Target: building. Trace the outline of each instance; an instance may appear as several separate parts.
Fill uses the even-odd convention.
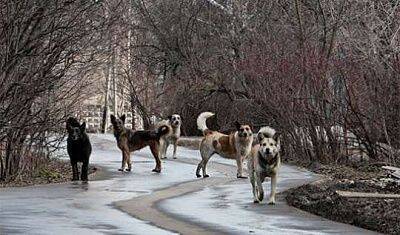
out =
[[[86,122],[88,132],[97,133],[101,133],[101,126],[103,117],[104,107],[104,96],[100,95],[97,95],[90,98],[85,101],[82,107],[81,119]],[[125,126],[128,128],[132,128],[132,119],[135,125],[134,129],[138,130],[143,129],[143,120],[136,112],[132,113],[129,107],[125,101],[125,105],[119,105],[118,109],[118,116],[123,114],[127,115],[126,116]],[[108,107],[107,111],[106,128],[107,132],[110,132],[112,129],[109,116],[114,113],[114,105],[111,103]]]

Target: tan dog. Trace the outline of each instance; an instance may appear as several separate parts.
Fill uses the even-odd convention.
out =
[[[273,129],[269,127],[262,127],[258,133],[257,137],[259,144],[253,146],[250,157],[248,159],[248,166],[250,181],[252,185],[254,198],[254,203],[258,203],[262,201],[264,197],[264,193],[262,185],[266,177],[271,177],[271,193],[270,198],[268,204],[275,204],[275,200],[276,188],[278,173],[281,163],[280,151],[281,147],[279,134]]]
[[[253,137],[252,128],[248,125],[242,125],[237,122],[235,123],[237,131],[234,132],[229,135],[226,135],[217,131],[213,131],[208,129],[206,122],[207,118],[214,116],[214,113],[208,112],[202,112],[197,119],[197,123],[198,129],[203,132],[204,137],[200,145],[200,150],[202,161],[198,165],[196,172],[196,176],[201,178],[200,171],[202,168],[203,177],[209,177],[206,172],[206,166],[211,156],[216,153],[220,155],[221,157],[231,159],[235,159],[238,167],[237,172],[237,178],[248,178],[243,175],[243,162],[244,158],[250,154],[251,148],[253,141]]]

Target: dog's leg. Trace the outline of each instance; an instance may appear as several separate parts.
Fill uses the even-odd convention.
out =
[[[275,199],[276,189],[277,179],[277,175],[276,173],[271,175],[271,193],[270,198],[268,204],[275,204]]]
[[[259,201],[259,202],[263,201],[264,197],[264,193],[263,189],[262,182],[261,178],[259,174],[256,174],[256,195]]]
[[[203,163],[202,168],[203,178],[206,178],[210,176],[206,173],[206,167],[210,157],[212,156],[208,156],[207,158],[203,159]]]
[[[118,171],[122,171],[122,173],[125,169],[126,161],[126,152],[123,148],[121,151],[122,151],[122,162],[120,170],[119,168]]]
[[[166,141],[165,143],[164,152],[165,158],[167,158],[167,152],[169,145],[169,141]]]
[[[166,153],[166,142],[167,142],[164,138],[160,138],[159,143],[159,156],[162,160],[163,159],[167,158]]]
[[[241,156],[237,156],[236,160],[237,164],[237,178],[248,178],[244,176],[243,175],[243,157]]]
[[[161,172],[161,161],[158,154],[159,152],[159,144],[155,143],[154,143],[150,145],[150,147],[152,154],[155,159],[156,163],[156,167],[151,171],[159,173]]]
[[[174,159],[178,158],[176,157],[177,145],[177,139],[174,139],[173,146],[174,150],[173,148],[173,159]]]
[[[196,176],[199,177],[200,177],[199,170],[200,172],[200,168],[202,169],[203,177],[206,178],[210,176],[206,173],[206,166],[210,158],[214,153],[213,150],[210,149],[206,146],[202,144],[200,147],[200,151],[202,159],[202,160],[199,164],[196,172]]]
[[[249,173],[250,181],[252,186],[253,198],[254,203],[259,203],[258,194],[258,193],[256,189],[257,189],[255,173],[256,172],[252,171],[250,172]]]
[[[205,156],[204,149],[205,148],[203,142],[200,145],[200,152],[202,159],[198,165],[196,171],[196,177],[199,178],[201,177],[200,172],[200,171],[203,167],[204,157]]]
[[[81,175],[81,180],[84,181],[88,181],[88,167],[89,163],[86,159],[82,164]]]
[[[72,170],[73,172],[73,176],[72,181],[76,181],[79,180],[79,175],[77,163],[76,161],[71,161]]]
[[[196,177],[199,178],[201,177],[200,172],[201,168],[202,170],[203,162],[203,158],[198,165],[196,171]]]
[[[126,159],[128,167],[126,170],[127,171],[131,171],[132,167],[131,158],[130,160],[131,156],[129,155],[131,155],[129,151],[127,151],[126,154]]]

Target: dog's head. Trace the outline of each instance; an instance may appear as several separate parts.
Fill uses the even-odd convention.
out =
[[[269,137],[263,138],[260,140],[259,141],[259,146],[260,144],[259,151],[260,155],[265,159],[272,158],[276,157],[280,150],[280,140],[281,138],[279,133],[274,133],[276,134],[272,137]]]
[[[118,118],[111,114],[110,117],[112,125],[113,125],[114,131],[119,132],[121,132],[124,128],[125,121],[126,117],[127,116],[123,115]]]
[[[247,138],[252,137],[253,133],[251,125],[240,124],[237,120],[235,123],[235,125],[236,129],[240,138]]]
[[[179,127],[181,124],[182,119],[180,115],[176,114],[175,114],[168,116],[168,120],[169,120],[171,126],[177,128],[175,127]]]
[[[68,133],[68,138],[69,138],[74,141],[76,141],[82,139],[85,133],[86,128],[86,124],[84,121],[81,125],[75,118],[70,118],[67,120],[67,124],[66,126]]]

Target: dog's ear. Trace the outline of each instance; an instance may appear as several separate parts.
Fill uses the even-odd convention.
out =
[[[66,122],[66,128],[69,132],[71,129],[70,118],[68,118]]]
[[[124,123],[125,123],[126,117],[124,113],[121,117],[120,115],[120,120]]]
[[[258,142],[261,142],[264,138],[264,134],[263,133],[259,133],[258,132],[257,137]]]
[[[241,124],[237,121],[236,120],[234,124],[237,131],[238,129],[238,132],[241,126]]]
[[[274,140],[276,141],[277,145],[281,145],[280,144],[282,133],[280,132],[276,132],[273,137]]]
[[[167,115],[167,119],[170,120],[171,120],[172,116],[173,115],[169,115],[168,117]]]
[[[250,123],[249,126],[251,131],[254,132],[254,128],[253,124]]]
[[[83,133],[86,129],[86,124],[84,121],[80,126],[80,129]]]
[[[111,114],[110,116],[111,122],[111,123],[115,123],[116,121],[116,117],[115,116]]]
[[[79,126],[79,122],[74,118],[73,117],[69,117],[66,122],[66,128],[68,131],[72,130],[72,126],[73,127]]]

